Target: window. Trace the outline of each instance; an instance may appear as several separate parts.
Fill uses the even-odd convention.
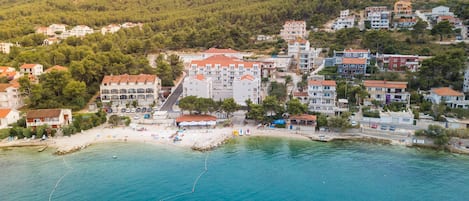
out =
[[[121,89],[118,91],[122,94],[123,93],[127,93],[127,90],[125,89]]]

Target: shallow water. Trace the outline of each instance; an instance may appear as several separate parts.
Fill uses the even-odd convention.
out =
[[[322,143],[288,139],[253,137],[231,141],[222,147],[211,152],[201,153],[178,148],[129,143],[111,143],[95,145],[76,153],[64,156],[55,156],[48,152],[38,153],[36,148],[20,148],[0,150],[0,200],[64,200],[160,200],[166,198],[172,200],[370,200],[469,200],[469,157],[442,152],[385,145],[347,142]],[[206,158],[208,170],[198,181],[194,193],[190,193],[195,180],[204,170]],[[182,193],[188,193],[181,196],[173,197]]]

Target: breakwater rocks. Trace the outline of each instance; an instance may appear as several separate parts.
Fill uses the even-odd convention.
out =
[[[230,139],[233,137],[225,136],[227,137],[212,140],[208,142],[204,143],[194,143],[194,144],[191,148],[192,150],[197,151],[203,152],[212,150],[224,144]]]
[[[78,146],[63,148],[59,149],[53,154],[60,155],[64,155],[76,152],[86,148],[86,147],[90,145],[89,144]]]

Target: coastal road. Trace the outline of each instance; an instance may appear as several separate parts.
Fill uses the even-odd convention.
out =
[[[160,109],[162,111],[173,111],[173,107],[176,102],[181,95],[183,91],[183,90],[182,86],[183,84],[182,81],[170,95],[167,99],[166,101]]]

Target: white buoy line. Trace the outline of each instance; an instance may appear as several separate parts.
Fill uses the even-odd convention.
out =
[[[52,199],[52,197],[55,191],[62,180],[72,169],[73,171],[73,167],[72,167],[66,162],[64,157],[62,156],[64,166],[68,169],[57,181],[49,196],[49,201],[53,200]]]
[[[191,191],[185,192],[171,196],[160,199],[160,201],[168,200],[185,195],[194,193],[199,180],[208,170],[208,166],[207,164],[209,153],[208,151],[205,158],[205,165],[204,169],[196,178],[193,184]]]

